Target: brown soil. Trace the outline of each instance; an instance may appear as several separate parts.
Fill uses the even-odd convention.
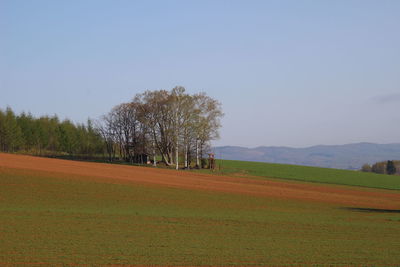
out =
[[[400,209],[400,192],[389,190],[368,189],[346,186],[336,186],[287,181],[269,180],[211,175],[180,171],[142,167],[96,163],[73,161],[0,153],[0,172],[2,167],[17,169],[22,169],[36,171],[42,171],[70,175],[75,175],[100,178],[109,180],[113,182],[118,182],[127,181],[135,183],[160,186],[164,186],[196,190],[202,190],[241,194],[272,198],[289,199],[293,199],[301,201],[324,202],[349,207],[364,207],[386,209]]]

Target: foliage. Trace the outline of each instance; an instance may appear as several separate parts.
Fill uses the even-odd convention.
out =
[[[219,137],[220,119],[223,115],[220,103],[203,93],[191,95],[186,93],[185,88],[178,86],[169,91],[164,90],[148,91],[136,95],[131,102],[117,105],[107,114],[94,124],[89,119],[86,125],[82,124],[75,124],[69,120],[59,121],[58,116],[34,118],[31,114],[23,113],[17,116],[9,107],[4,111],[0,110],[0,151],[9,152],[22,152],[40,155],[72,155],[79,156],[99,154],[106,152],[110,162],[118,159],[133,163],[146,163],[151,155],[155,166],[158,157],[168,166],[174,165],[179,168],[180,158],[184,158],[184,168],[192,166],[191,162],[195,157],[195,165],[200,168],[203,155],[209,150],[210,141]]]
[[[386,162],[378,162],[374,164],[373,163],[371,170],[373,172],[379,174],[385,174],[386,168]]]
[[[82,124],[75,124],[68,120],[60,122],[57,116],[50,117],[46,116],[35,118],[30,114],[22,113],[19,115],[15,115],[11,108],[7,108],[5,112],[0,109],[0,151],[9,152],[23,152],[41,155],[58,155],[62,154],[77,155],[90,155],[103,152],[103,142],[99,133],[94,128],[90,119],[86,125]]]
[[[390,160],[386,161],[378,162],[372,165],[369,171],[368,170],[368,168],[364,168],[365,165],[363,166],[362,171],[370,172],[373,172],[379,174],[385,174],[392,175],[396,174],[400,175],[400,161],[398,160]]]
[[[396,169],[395,165],[393,161],[389,160],[390,161],[387,161],[386,169],[386,173],[389,175],[392,175],[396,173]]]
[[[362,172],[371,172],[372,170],[372,169],[371,165],[367,164],[364,164],[361,169]]]
[[[223,115],[220,103],[203,93],[191,95],[187,94],[185,88],[177,86],[170,91],[163,90],[149,91],[136,95],[131,102],[117,105],[97,123],[97,129],[101,134],[106,146],[110,161],[114,161],[117,156],[128,162],[133,162],[137,159],[136,155],[152,156],[154,162],[158,155],[166,165],[174,165],[179,168],[179,154],[183,154],[185,168],[189,167],[192,158],[196,157],[196,164],[199,168],[201,158],[206,151],[210,141],[219,137],[220,119]]]
[[[0,151],[14,151],[18,150],[22,147],[24,142],[20,126],[18,124],[17,119],[14,113],[11,108],[7,108],[5,112],[0,109]]]

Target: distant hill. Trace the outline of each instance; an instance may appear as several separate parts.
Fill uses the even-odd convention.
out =
[[[400,160],[400,143],[392,144],[354,143],[356,144],[336,145],[321,145],[304,148],[276,147],[267,147],[263,146],[254,148],[250,148],[234,146],[225,146],[215,147],[216,158],[220,158],[234,160],[265,162],[301,165],[345,169],[360,169],[363,164],[367,163],[371,164],[376,162],[388,160]]]

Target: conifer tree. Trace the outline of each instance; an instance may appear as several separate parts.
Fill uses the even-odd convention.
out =
[[[387,161],[386,169],[386,173],[390,175],[392,175],[396,173],[396,168],[394,162],[392,160],[388,160],[390,161]]]

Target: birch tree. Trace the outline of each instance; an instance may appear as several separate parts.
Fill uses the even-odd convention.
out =
[[[118,144],[118,150],[126,157],[130,157],[130,147],[136,153],[147,154],[150,150],[153,157],[153,164],[156,165],[156,154],[161,156],[162,161],[168,166],[175,165],[175,169],[179,169],[180,153],[183,152],[185,168],[189,168],[192,153],[196,153],[196,166],[200,168],[200,161],[204,151],[212,139],[218,138],[218,130],[220,126],[220,119],[223,115],[220,103],[203,93],[194,95],[187,94],[184,87],[178,86],[169,91],[164,90],[148,91],[136,95],[130,103],[121,104],[117,106],[104,118],[103,126],[100,130],[105,138],[112,139]],[[108,151],[112,148],[108,145]]]

